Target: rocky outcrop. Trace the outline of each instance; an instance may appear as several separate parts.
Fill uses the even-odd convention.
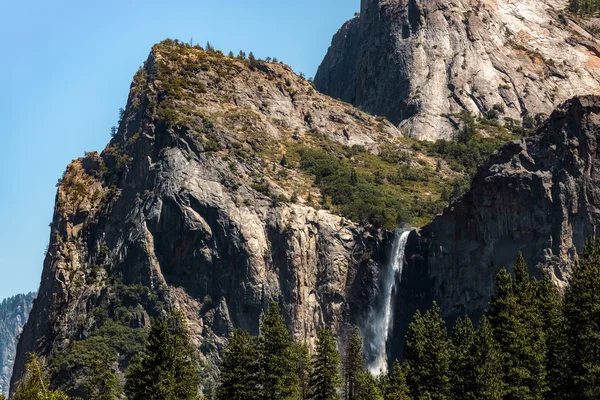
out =
[[[572,264],[590,237],[595,237],[600,224],[600,97],[589,96],[572,99],[558,108],[534,136],[508,144],[479,169],[468,192],[430,224],[412,234],[406,253],[409,261],[396,307],[398,324],[396,342],[402,342],[401,334],[415,309],[429,307],[434,299],[440,305],[443,317],[451,322],[459,315],[468,314],[476,320],[483,314],[495,289],[494,277],[503,268],[512,268],[518,252],[522,252],[531,272],[539,277],[543,270],[549,272],[557,286],[562,287],[567,284]]]
[[[0,303],[0,394],[8,396],[9,387],[19,336],[27,320],[36,295],[35,293],[30,293],[25,295],[21,294],[4,300]]]
[[[568,3],[562,0],[486,0],[457,0],[450,2],[434,0],[362,0],[360,15],[345,24],[334,37],[330,48],[315,77],[317,88],[324,93],[351,103],[372,114],[385,116],[409,135],[428,140],[452,137],[457,125],[451,116],[465,109],[475,115],[486,115],[495,107],[504,113],[504,117],[528,124],[539,114],[549,115],[554,107],[575,95],[596,94],[600,88],[600,62],[597,39],[581,25],[563,11]]]
[[[45,260],[39,295],[19,345],[12,386],[23,376],[27,352],[35,352],[46,358],[91,334],[107,316],[133,328],[148,326],[150,318],[175,307],[185,311],[194,339],[210,362],[216,360],[233,328],[242,328],[257,334],[260,317],[271,301],[279,302],[294,338],[312,343],[317,329],[327,325],[340,335],[349,324],[364,318],[377,293],[378,263],[386,263],[390,236],[386,231],[361,226],[312,205],[310,190],[303,192],[309,178],[282,165],[280,143],[284,140],[296,143],[323,140],[375,149],[381,141],[400,137],[399,131],[393,126],[316,92],[311,85],[284,65],[235,59],[173,43],[155,46],[145,66],[136,74],[127,107],[114,138],[102,154],[90,153],[70,165],[59,185],[48,253]],[[126,304],[116,293],[124,286],[129,287]],[[287,200],[298,193],[294,203]]]

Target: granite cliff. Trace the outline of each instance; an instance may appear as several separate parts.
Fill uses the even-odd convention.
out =
[[[243,328],[256,334],[261,316],[271,301],[279,302],[294,338],[312,343],[317,329],[326,325],[343,337],[348,327],[365,319],[372,307],[377,307],[378,266],[387,264],[392,233],[382,228],[386,214],[370,187],[401,194],[387,197],[415,214],[456,174],[441,160],[413,150],[397,128],[382,118],[376,119],[348,105],[316,92],[309,82],[281,63],[231,57],[168,40],[154,47],[143,68],[136,72],[128,101],[110,143],[102,153],[89,153],[69,165],[58,187],[50,238],[38,298],[20,341],[12,382],[13,387],[23,375],[28,352],[35,352],[48,360],[54,372],[54,383],[73,394],[85,397],[84,380],[108,371],[120,376],[141,344],[151,318],[176,307],[186,312],[194,340],[206,358],[206,366],[217,361],[232,328]],[[433,176],[436,165],[448,175],[444,179]],[[362,224],[342,216],[347,214],[366,219]],[[344,203],[348,197],[357,197],[353,203]],[[376,162],[371,173],[368,162]],[[89,369],[101,365],[101,371]]]
[[[36,295],[35,293],[17,295],[13,297],[5,299],[0,303],[0,394],[8,395],[13,366],[16,353],[19,336],[27,320]]]
[[[348,102],[371,114],[385,116],[408,135],[429,140],[453,137],[457,122],[454,115],[464,109],[475,115],[486,115],[496,109],[503,109],[506,122],[522,121],[527,125],[550,114],[553,108],[575,95],[596,94],[600,88],[600,47],[596,38],[582,21],[566,12],[567,1],[543,0],[512,1],[508,0],[457,0],[453,1],[421,0],[362,0],[360,14],[344,25],[334,37],[330,48],[315,77],[316,86],[323,93]]]
[[[568,281],[573,263],[590,237],[596,237],[600,221],[600,97],[588,96],[569,100],[554,111],[548,120],[533,136],[508,144],[479,169],[473,180],[470,190],[459,200],[448,208],[430,224],[411,233],[406,251],[408,262],[396,306],[396,343],[402,343],[407,322],[416,308],[428,308],[433,300],[437,301],[446,320],[452,322],[459,316],[469,314],[476,321],[482,316],[495,289],[494,278],[500,269],[513,267],[516,253],[522,252],[532,274],[539,277],[543,271],[548,272],[558,287],[564,288]]]

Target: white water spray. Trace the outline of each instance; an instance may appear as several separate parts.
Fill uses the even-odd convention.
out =
[[[386,346],[391,333],[393,322],[393,303],[397,285],[401,279],[405,256],[405,249],[410,230],[397,230],[395,236],[392,248],[392,255],[381,280],[382,288],[381,296],[383,307],[375,312],[369,319],[369,325],[368,329],[373,333],[368,344],[369,348],[375,356],[369,364],[369,370],[373,375],[386,374],[388,369],[387,351]]]

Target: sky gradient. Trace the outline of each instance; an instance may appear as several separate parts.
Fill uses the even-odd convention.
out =
[[[0,5],[0,51],[2,57],[0,64],[0,136],[3,149],[0,164],[0,299],[38,289],[45,248],[48,242],[57,182],[69,162],[83,155],[85,151],[102,150],[110,139],[110,127],[116,124],[119,108],[124,107],[133,75],[146,59],[152,45],[168,37],[204,44],[209,40],[215,49],[252,52],[259,58],[276,57],[308,77],[313,76],[329,45],[333,34],[360,8],[359,0],[313,0],[295,1],[255,0],[205,1],[104,1],[100,2],[8,0]]]

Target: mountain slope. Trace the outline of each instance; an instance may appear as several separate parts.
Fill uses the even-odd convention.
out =
[[[4,300],[0,303],[0,394],[8,395],[9,387],[19,336],[27,320],[36,295],[35,293],[30,293],[25,295],[21,294]]]
[[[400,336],[415,308],[428,308],[434,299],[440,304],[443,316],[448,322],[468,312],[476,321],[482,316],[495,289],[495,277],[501,268],[513,268],[517,252],[522,252],[532,274],[539,277],[543,271],[548,271],[558,287],[564,288],[568,281],[573,263],[589,238],[597,236],[600,220],[600,97],[588,96],[570,100],[557,109],[535,135],[507,145],[479,169],[468,192],[430,224],[411,234],[406,252],[409,261],[397,305],[397,326],[395,342],[404,341]]]
[[[55,384],[76,395],[85,397],[85,374],[100,345],[107,357],[99,361],[102,367],[120,377],[142,342],[151,318],[173,308],[181,308],[187,316],[194,339],[210,363],[216,362],[234,326],[257,334],[260,317],[271,301],[278,301],[295,339],[313,342],[317,328],[329,326],[341,336],[351,324],[364,320],[372,307],[376,307],[380,266],[388,262],[391,233],[381,228],[397,222],[397,218],[428,220],[445,201],[438,198],[459,174],[438,157],[416,150],[417,142],[404,140],[398,129],[384,119],[372,117],[346,104],[324,96],[285,65],[252,59],[239,59],[168,40],[154,47],[144,66],[135,76],[126,108],[113,138],[102,154],[90,153],[69,165],[58,187],[48,255],[45,260],[39,296],[19,344],[12,388],[24,373],[26,354],[33,351],[47,358],[53,370]]]
[[[430,140],[453,137],[457,126],[454,115],[464,109],[475,115],[485,115],[500,110],[507,124],[522,123],[529,127],[538,114],[549,115],[553,108],[573,96],[598,93],[600,88],[600,48],[597,39],[563,11],[567,5],[566,1],[542,0],[527,0],[516,2],[504,0],[457,0],[449,3],[435,0],[363,0],[360,15],[345,24],[333,38],[332,44],[315,77],[316,86],[321,92],[351,103],[368,112],[385,116],[408,135]]]

